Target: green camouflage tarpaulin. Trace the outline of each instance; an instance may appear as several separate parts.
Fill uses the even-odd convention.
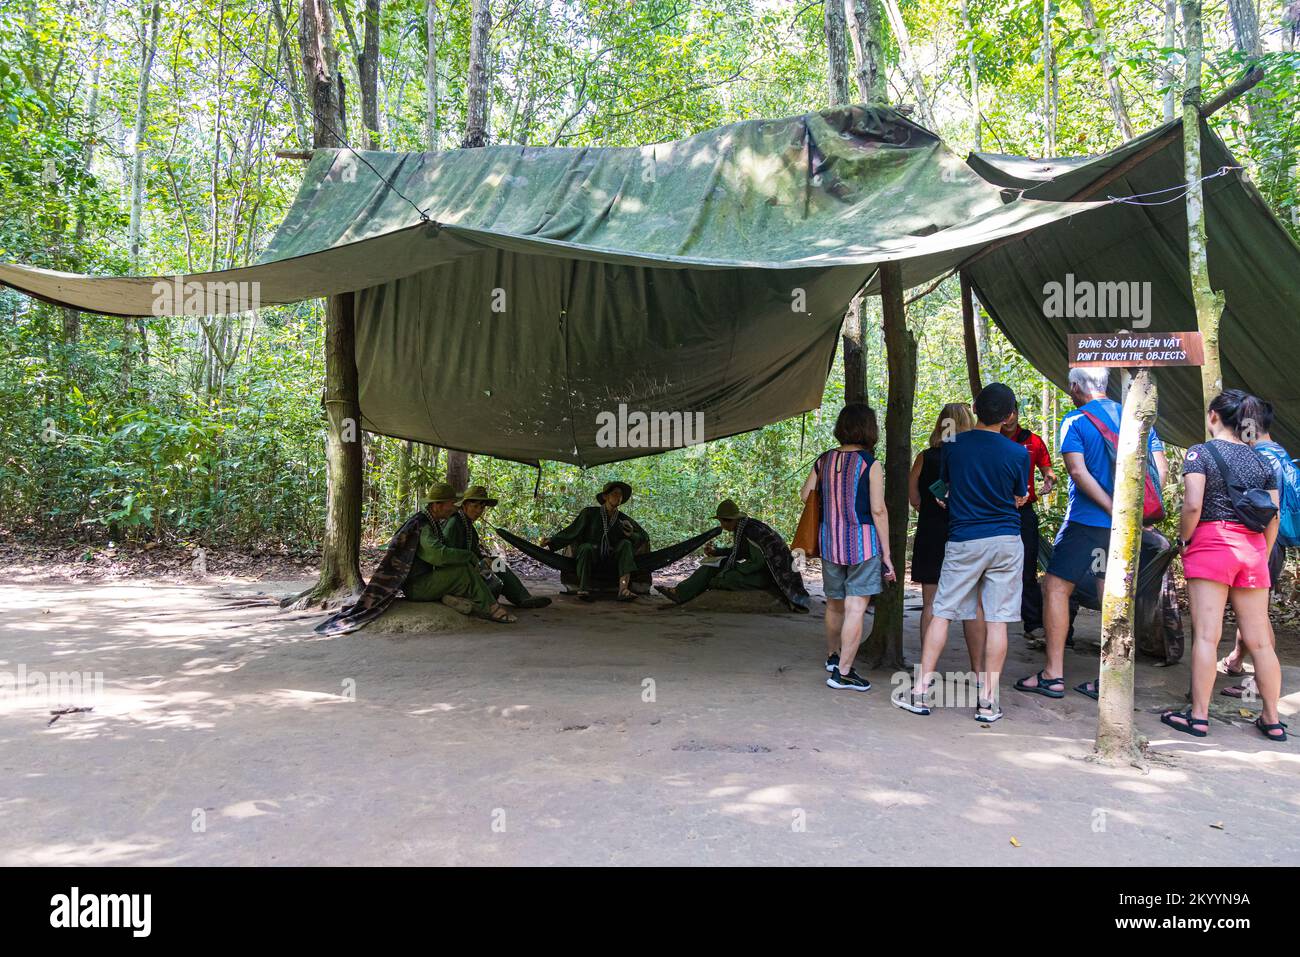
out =
[[[644,147],[563,149],[499,146],[432,154],[316,150],[294,204],[257,266],[171,280],[77,277],[0,264],[0,281],[52,302],[107,314],[142,315],[225,310],[252,283],[262,306],[356,290],[357,358],[363,426],[375,432],[520,460],[555,459],[591,465],[646,454],[685,440],[715,439],[778,421],[819,405],[846,305],[883,262],[900,262],[905,286],[940,276],[993,241],[1056,223],[1068,234],[1090,205],[1016,200],[986,181],[931,134],[890,110],[854,107],[775,120],[744,121],[673,142]],[[658,413],[671,435],[641,434],[637,416]],[[188,294],[222,286],[219,297]]]
[[[969,165],[990,181],[1047,200],[1067,200],[1157,143],[1162,145],[1107,184],[1095,199],[1138,197],[1124,202],[1110,203],[1073,221],[1048,225],[979,256],[966,268],[978,295],[1013,345],[1058,386],[1067,385],[1067,334],[1118,330],[1191,331],[1197,330],[1188,263],[1181,121],[1156,129],[1101,157],[1041,160],[973,153]],[[1226,309],[1221,322],[1221,359],[1225,387],[1241,387],[1273,402],[1279,415],[1272,435],[1294,454],[1300,454],[1300,379],[1287,370],[1300,370],[1300,335],[1288,330],[1300,321],[1300,249],[1248,180],[1222,140],[1203,121],[1201,132],[1202,167],[1208,175],[1228,167],[1228,173],[1204,181],[1211,286],[1226,293]],[[1164,368],[1155,373],[1159,395],[1159,432],[1184,447],[1204,438],[1204,406],[1197,368]],[[1045,288],[1054,283],[1061,289],[1100,289],[1102,283],[1136,283],[1146,316],[1130,306],[1122,316],[1048,316]],[[1123,290],[1111,286],[1105,299],[1112,305]],[[1118,396],[1119,376],[1112,375],[1112,392]]]

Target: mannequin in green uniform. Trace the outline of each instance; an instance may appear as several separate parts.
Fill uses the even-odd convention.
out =
[[[543,547],[559,550],[570,545],[574,546],[579,582],[578,598],[592,601],[592,575],[594,563],[600,561],[616,568],[618,579],[618,601],[632,601],[637,597],[630,589],[631,574],[636,570],[635,551],[648,543],[648,536],[637,522],[620,512],[619,507],[630,500],[633,491],[626,482],[610,481],[596,497],[598,505],[583,509],[569,526],[540,542]]]
[[[732,591],[776,589],[776,582],[769,570],[763,550],[751,540],[747,539],[739,543],[735,560],[729,564],[713,565],[701,565],[693,574],[676,586],[656,586],[658,591],[676,603],[681,604],[696,598],[707,589]],[[725,532],[735,534],[739,520],[745,516],[733,501],[729,499],[720,503],[715,516]],[[731,555],[733,549],[718,549],[709,545],[705,554],[711,557],[725,557]]]
[[[475,524],[488,508],[497,504],[498,500],[489,496],[485,485],[473,485],[461,497],[458,510],[444,526],[444,536],[449,546],[470,551],[476,558],[477,567],[494,597],[502,597],[518,608],[541,608],[552,604],[549,597],[531,595],[516,574],[500,561],[494,569],[492,560],[483,553],[479,534]]]
[[[407,599],[417,601],[439,601],[464,614],[475,612],[496,622],[511,623],[517,619],[498,604],[478,568],[478,559],[472,551],[450,545],[447,534],[456,509],[457,495],[447,483],[436,483],[430,493],[430,499],[425,508],[432,522],[421,530],[416,557],[402,589]]]

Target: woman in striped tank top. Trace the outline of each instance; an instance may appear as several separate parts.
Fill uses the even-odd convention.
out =
[[[871,685],[851,668],[861,640],[863,621],[871,597],[882,590],[882,581],[896,580],[889,549],[888,520],[884,502],[882,468],[872,454],[879,434],[875,412],[862,402],[845,405],[837,420],[834,433],[841,446],[818,457],[800,493],[805,500],[815,487],[820,495],[819,547],[827,608],[825,617],[828,652],[825,668],[831,674],[826,683],[832,688],[867,691]]]

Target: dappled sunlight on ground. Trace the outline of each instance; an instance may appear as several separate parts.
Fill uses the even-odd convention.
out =
[[[1172,864],[1215,861],[1228,851],[1244,862],[1282,862],[1300,856],[1300,749],[1268,744],[1246,725],[1217,721],[1205,741],[1164,734],[1157,711],[1180,700],[1186,668],[1139,668],[1137,727],[1152,739],[1146,772],[1090,762],[1096,705],[1075,694],[1056,702],[1003,689],[1004,720],[983,728],[968,708],[948,707],[922,719],[889,706],[890,674],[872,674],[877,689],[865,695],[832,692],[823,685],[821,619],[709,612],[659,615],[659,599],[587,605],[562,597],[549,610],[521,612],[518,626],[445,633],[320,639],[310,631],[319,615],[280,614],[267,595],[268,583],[0,586],[0,610],[8,624],[0,670],[100,674],[103,684],[71,702],[94,710],[51,717],[55,693],[0,696],[0,766],[9,784],[0,806],[0,864],[283,863],[818,863],[834,852],[862,862],[912,863],[922,845],[926,863],[1043,865],[1068,857],[1092,862]],[[1014,638],[1009,675],[1035,671],[1037,658]],[[1095,670],[1095,655],[1070,654],[1066,678],[1073,684]],[[960,639],[951,642],[939,667],[966,670]],[[915,656],[914,619],[909,619],[905,650]],[[1300,672],[1288,665],[1286,686],[1300,686]]]

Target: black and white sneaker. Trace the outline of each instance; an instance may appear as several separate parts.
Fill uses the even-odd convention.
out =
[[[836,671],[839,663],[839,657],[838,653],[834,653],[827,657],[825,664],[825,670],[829,673]]]
[[[848,675],[842,675],[836,666],[826,681],[827,686],[835,689],[850,690],[861,692],[869,691],[871,687],[870,682],[860,676],[855,670],[851,669]]]

